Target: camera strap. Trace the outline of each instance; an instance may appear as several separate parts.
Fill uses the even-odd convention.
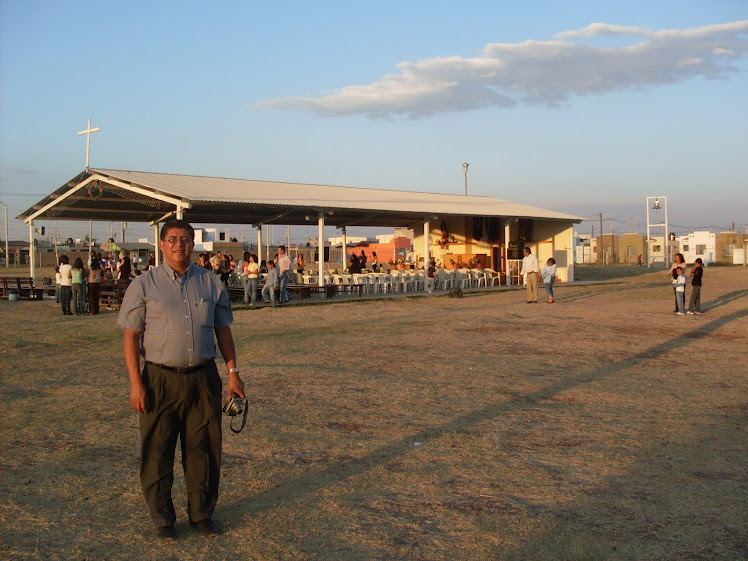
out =
[[[233,432],[237,434],[241,432],[244,427],[246,423],[249,408],[247,403],[244,408],[242,416],[242,420],[241,424],[237,430],[233,426],[233,421],[237,416],[231,417],[230,424],[230,428]]]

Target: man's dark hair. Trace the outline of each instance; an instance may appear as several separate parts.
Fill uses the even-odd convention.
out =
[[[531,249],[528,247],[524,247],[523,250],[523,252],[526,251],[529,253],[527,254],[531,254]]]
[[[164,223],[161,229],[160,234],[160,240],[163,241],[166,239],[168,231],[172,229],[187,229],[190,233],[190,238],[194,241],[194,228],[186,221],[182,219],[170,219]]]
[[[279,247],[278,245],[278,250],[282,250],[285,254],[286,250],[286,249],[284,245],[280,245]]]
[[[701,266],[703,263],[703,262],[701,258],[697,258],[696,257],[695,262],[700,264]]]

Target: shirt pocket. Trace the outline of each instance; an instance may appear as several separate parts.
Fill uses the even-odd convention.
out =
[[[195,304],[195,309],[193,313],[193,320],[197,326],[205,328],[214,328],[216,301],[202,299]]]
[[[201,354],[204,359],[210,358],[215,356],[214,330],[215,320],[215,301],[205,299],[198,302],[193,313],[193,324],[200,329],[200,338]]]

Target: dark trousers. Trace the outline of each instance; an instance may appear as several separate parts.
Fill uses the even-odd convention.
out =
[[[95,283],[93,282],[88,284],[88,292],[87,292],[89,308],[89,313],[94,314],[98,314],[99,310],[100,290],[100,283]]]
[[[198,371],[187,374],[176,373],[147,362],[142,374],[148,396],[149,412],[140,416],[141,449],[140,480],[154,526],[161,527],[175,524],[176,516],[171,494],[176,442],[180,440],[187,495],[187,511],[192,522],[211,518],[217,502],[219,485],[222,437],[221,428],[222,382],[214,361],[210,361]]]
[[[71,312],[72,286],[67,285],[65,286],[60,286],[60,301],[63,314],[70,314]]]
[[[694,312],[701,312],[700,303],[700,292],[701,286],[691,286],[691,294],[689,304],[689,311]]]

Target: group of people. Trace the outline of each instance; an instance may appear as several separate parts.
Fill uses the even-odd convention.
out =
[[[375,251],[372,252],[372,257],[370,262],[363,248],[358,255],[355,252],[348,256],[348,269],[351,274],[360,274],[366,268],[368,263],[373,272],[377,272],[379,267],[378,257]]]
[[[686,274],[686,264],[682,253],[675,253],[674,262],[670,269],[668,278],[671,280],[675,297],[675,308],[674,313],[677,315],[698,315],[701,313],[700,294],[702,284],[703,268],[703,262],[701,258],[696,258],[692,267],[689,273],[691,287],[689,304],[687,310],[685,305],[687,281]]]
[[[265,281],[260,293],[264,303],[276,307],[278,303],[282,304],[292,299],[288,291],[289,274],[294,266],[298,274],[303,274],[305,266],[303,255],[299,253],[293,262],[287,253],[284,245],[279,245],[273,260],[259,262],[258,255],[245,251],[241,260],[237,262],[232,255],[223,255],[221,251],[214,253],[203,253],[199,255],[198,266],[211,271],[219,277],[224,286],[228,287],[232,275],[237,275],[244,289],[244,303],[254,307],[257,303],[259,282],[265,274]]]
[[[77,257],[71,265],[68,255],[62,255],[55,270],[56,298],[61,305],[63,315],[95,315],[99,313],[100,305],[100,292],[101,282],[114,279],[130,281],[133,277],[141,274],[141,270],[133,267],[129,256],[123,252],[116,258],[112,252],[107,257],[103,257],[101,253],[90,253],[87,265],[81,257]]]
[[[548,298],[547,303],[555,303],[553,285],[556,279],[557,264],[554,258],[549,258],[544,267],[540,269],[537,257],[532,253],[530,248],[524,246],[523,253],[522,267],[520,273],[526,277],[527,303],[538,303],[538,285],[540,278],[544,283],[545,288]]]

